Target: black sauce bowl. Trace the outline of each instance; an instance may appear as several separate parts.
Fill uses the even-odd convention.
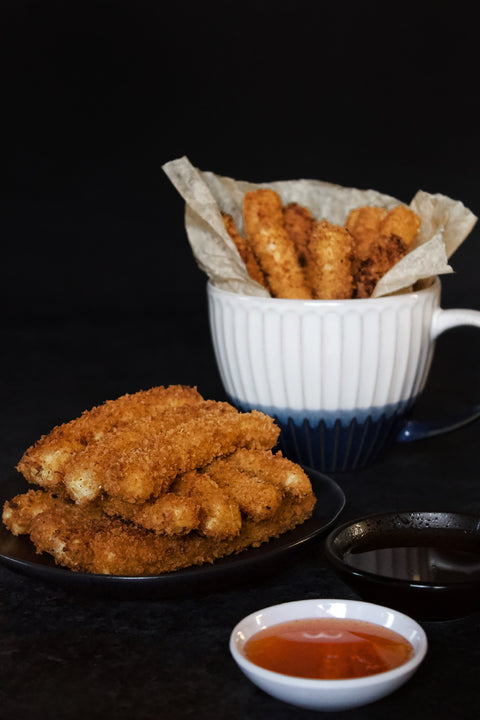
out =
[[[467,615],[480,610],[480,517],[474,514],[443,512],[408,511],[386,513],[366,516],[339,526],[329,533],[325,541],[325,553],[327,560],[340,578],[363,599],[399,610],[419,620],[446,620]]]

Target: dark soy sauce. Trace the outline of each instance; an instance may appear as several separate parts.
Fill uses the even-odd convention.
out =
[[[480,579],[480,546],[478,540],[464,536],[459,540],[458,536],[452,538],[448,533],[444,536],[436,535],[425,539],[425,543],[413,544],[411,535],[402,543],[401,534],[394,539],[377,538],[375,542],[357,546],[347,551],[344,556],[344,561],[351,567],[386,577],[414,582],[420,582],[439,584],[469,582]]]

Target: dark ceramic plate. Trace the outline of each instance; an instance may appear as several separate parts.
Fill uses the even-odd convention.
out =
[[[393,512],[364,517],[342,525],[331,531],[325,542],[326,557],[341,579],[364,599],[400,610],[420,620],[443,620],[466,615],[480,610],[480,517],[472,514],[441,512]]]
[[[41,580],[59,585],[70,590],[91,592],[104,596],[119,596],[135,598],[175,595],[187,592],[213,591],[222,587],[230,587],[236,583],[249,580],[257,574],[273,569],[282,562],[285,552],[300,548],[303,544],[327,531],[332,525],[345,505],[345,496],[337,484],[330,478],[310,469],[306,468],[318,501],[311,518],[297,528],[256,548],[248,549],[236,555],[221,559],[212,564],[177,571],[154,576],[127,576],[97,575],[75,572],[55,566],[53,559],[47,554],[36,555],[33,545],[26,536],[14,537],[0,522],[0,561],[10,569]],[[17,494],[25,492],[29,487],[20,475],[15,475],[2,483],[0,487],[0,505]]]

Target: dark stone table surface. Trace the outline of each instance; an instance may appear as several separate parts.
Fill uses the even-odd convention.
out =
[[[201,587],[164,598],[123,599],[86,596],[26,577],[0,566],[0,717],[39,720],[46,718],[191,718],[309,718],[316,714],[284,705],[259,691],[241,674],[228,653],[230,630],[244,615],[271,604],[306,598],[357,598],[336,576],[324,561],[322,536],[290,555],[270,572],[206,590]],[[162,312],[149,318],[108,319],[42,322],[17,321],[4,329],[2,391],[0,477],[9,477],[23,450],[44,431],[102,399],[144,387],[174,382],[197,384],[206,397],[224,399],[209,343],[203,284],[186,323],[171,320]],[[393,447],[375,466],[354,474],[333,476],[348,500],[338,522],[367,513],[395,509],[426,509],[480,512],[479,421],[444,436]],[[338,715],[352,718],[459,717],[469,720],[476,717],[480,660],[480,612],[468,617],[440,622],[423,622],[430,646],[426,660],[408,684],[380,702]],[[479,351],[476,332],[460,329],[440,339],[428,388],[418,408],[419,416],[455,409],[479,393],[479,380],[475,362],[466,359]]]

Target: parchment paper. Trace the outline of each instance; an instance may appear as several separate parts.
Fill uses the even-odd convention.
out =
[[[195,168],[185,156],[163,164],[164,171],[185,201],[185,227],[191,248],[198,265],[207,275],[213,284],[225,290],[249,295],[268,296],[268,291],[251,279],[241,258],[223,223],[221,211],[231,214],[240,232],[244,232],[242,209],[243,197],[246,191],[264,187],[272,188],[280,195],[283,204],[294,202],[308,207],[316,219],[325,218],[333,223],[344,225],[350,211],[354,208],[367,205],[375,205],[390,209],[403,203],[394,197],[375,191],[345,187],[317,180],[300,179],[256,184],[221,176]],[[409,205],[419,216],[422,222],[415,247],[377,283],[373,296],[378,297],[407,289],[418,281],[437,275],[454,272],[448,260],[469,234],[478,218],[460,202],[440,194],[432,194],[419,190]]]

